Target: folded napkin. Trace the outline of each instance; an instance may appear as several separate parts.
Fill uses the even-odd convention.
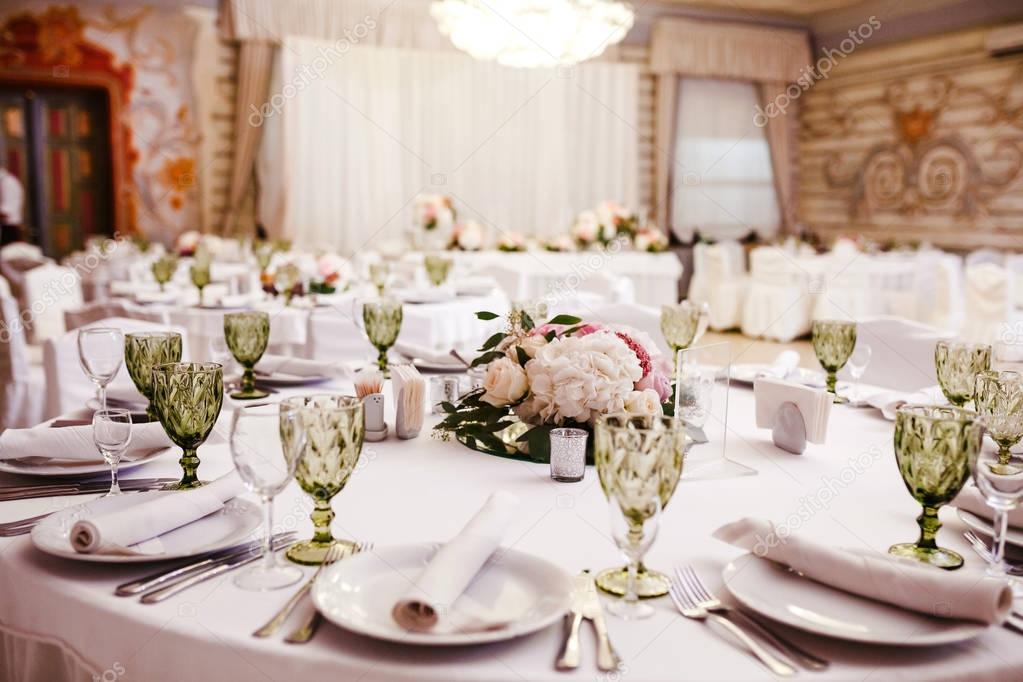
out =
[[[415,585],[393,606],[392,615],[397,623],[407,630],[421,632],[457,629],[453,606],[496,549],[514,518],[520,502],[514,495],[505,491],[497,491],[491,495],[485,504],[453,539],[441,546],[416,580]]]
[[[972,513],[991,522],[993,518],[993,510],[988,506],[979,490],[973,484],[964,488],[951,503],[955,507]],[[1008,525],[1016,528],[1023,529],[1023,507],[1017,507],[1008,513]]]
[[[323,377],[348,376],[349,371],[347,367],[341,363],[320,361],[277,355],[265,354],[255,366],[255,370],[258,374],[271,375],[280,373],[303,377]]]
[[[763,370],[762,375],[780,379],[784,379],[798,367],[799,363],[799,356],[797,352],[793,350],[785,350],[780,353],[769,367]]]
[[[757,428],[774,428],[779,409],[783,403],[790,402],[796,405],[804,421],[807,441],[820,444],[825,442],[830,413],[833,400],[830,394],[825,390],[806,386],[775,378],[763,376],[755,379],[754,388],[756,422]]]
[[[173,288],[169,287],[164,291],[157,290],[151,291],[143,289],[133,292],[134,300],[139,303],[177,303],[181,297],[181,293]]]
[[[122,384],[107,386],[106,397],[108,405],[112,407],[139,406],[145,407],[148,401],[138,390],[133,384]]]
[[[0,460],[43,457],[47,459],[103,462],[102,458],[93,440],[93,427],[88,425],[53,428],[43,425],[27,429],[8,429],[0,435]],[[133,424],[130,443],[122,458],[128,460],[137,458],[155,449],[171,447],[172,443],[159,423]]]
[[[422,428],[426,407],[426,384],[425,380],[418,370],[412,365],[398,365],[391,371],[392,389],[395,405],[395,431],[400,439],[410,439],[418,436]]]
[[[401,342],[397,342],[394,347],[401,355],[411,359],[418,359],[432,364],[443,365],[450,365],[454,367],[464,367],[464,365],[451,355],[451,349],[443,350],[439,350],[420,345]],[[476,354],[472,351],[465,352],[459,351],[463,357],[472,357]]]
[[[757,556],[782,564],[813,580],[853,594],[932,616],[969,620],[992,624],[1002,623],[1011,611],[1013,597],[1011,587],[1006,583],[977,572],[965,571],[950,572],[910,560],[880,554],[833,548],[789,534],[778,534],[773,523],[763,519],[748,517],[718,528],[713,535],[717,539],[752,552]]]
[[[222,307],[244,307],[253,302],[253,297],[248,294],[235,294],[225,293],[216,299],[217,303]]]
[[[864,400],[867,404],[881,411],[884,418],[890,421],[894,421],[897,409],[905,404],[940,405],[947,402],[939,386],[935,385],[915,392],[884,391],[870,395]]]
[[[158,536],[186,525],[222,509],[225,503],[243,492],[244,486],[236,471],[233,471],[199,488],[183,491],[160,491],[132,495],[140,501],[128,507],[80,520],[71,527],[69,540],[74,550],[80,553],[92,553],[126,555],[157,554],[164,552],[163,545],[158,540]]]

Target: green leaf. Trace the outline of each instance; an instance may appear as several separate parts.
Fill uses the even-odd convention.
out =
[[[520,346],[516,346],[515,348],[519,364],[524,367],[530,359],[528,355],[524,349]]]
[[[523,311],[521,313],[521,325],[523,330],[528,331],[532,330],[536,326],[530,315],[527,312]]]
[[[562,333],[562,336],[570,336],[582,329],[584,325],[578,325],[566,330]]]
[[[504,356],[504,353],[497,351],[490,351],[478,357],[470,364],[474,367],[487,364],[499,358]]]
[[[507,334],[503,332],[499,332],[494,334],[486,340],[479,350],[484,351],[488,350],[497,346],[500,342],[506,338]]]
[[[479,311],[475,313],[477,318],[481,320],[487,321],[496,319],[500,316],[492,312],[486,311]]]
[[[577,325],[582,321],[581,318],[574,316],[565,314],[561,314],[548,321],[548,324],[569,325]]]
[[[548,333],[544,335],[544,337],[549,344],[552,341],[557,337],[557,333],[552,330],[548,332]]]

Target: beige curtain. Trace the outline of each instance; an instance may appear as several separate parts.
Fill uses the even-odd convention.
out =
[[[658,223],[669,228],[671,194],[678,80],[680,76],[732,79],[757,82],[762,104],[798,78],[813,64],[808,37],[805,30],[759,27],[732,23],[679,19],[665,19],[654,23],[651,36],[650,68],[657,76],[656,127],[657,162],[654,168]],[[793,154],[795,107],[785,114],[768,119],[765,132],[770,146],[777,193],[784,228],[789,231],[794,223],[795,163]]]

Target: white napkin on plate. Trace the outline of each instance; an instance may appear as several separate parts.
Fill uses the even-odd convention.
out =
[[[828,424],[833,398],[827,391],[770,377],[762,376],[754,380],[754,389],[756,421],[757,428],[774,428],[776,416],[781,405],[787,401],[795,404],[803,418],[806,430],[806,438],[808,442],[820,444],[825,442]]]
[[[347,376],[349,372],[348,368],[342,363],[319,361],[301,358],[297,358],[279,355],[265,354],[255,366],[255,370],[258,374],[271,375],[280,373],[303,377],[324,377]]]
[[[969,620],[992,624],[1003,623],[1012,608],[1013,593],[1008,584],[974,571],[948,571],[910,560],[887,555],[834,548],[789,534],[779,534],[772,522],[762,519],[747,517],[721,527],[714,532],[714,538],[752,552],[757,556],[782,564],[813,580],[853,594],[932,616]]]
[[[393,607],[392,615],[397,623],[405,629],[418,632],[437,631],[443,628],[444,620],[450,613],[452,607],[499,545],[508,528],[514,520],[519,504],[518,498],[505,491],[497,491],[491,495],[485,504],[453,539],[441,546],[417,579],[414,585]]]
[[[183,491],[159,491],[138,494],[139,503],[126,508],[80,520],[71,528],[69,540],[74,550],[80,553],[122,554],[161,554],[164,548],[160,542],[146,542],[222,509],[225,503],[243,492],[244,486],[236,471],[233,471],[199,488]]]
[[[397,342],[394,347],[400,354],[408,358],[421,360],[436,365],[450,365],[454,367],[464,367],[464,365],[451,355],[451,349],[445,350],[439,350],[416,344],[401,342]],[[459,350],[463,357],[472,358],[476,354],[472,351],[463,352]]]
[[[947,402],[939,386],[932,386],[912,393],[893,391],[884,391],[870,395],[864,400],[867,404],[881,411],[884,418],[894,422],[896,410],[904,404],[940,405]]]
[[[795,351],[790,349],[780,352],[771,365],[762,371],[762,375],[782,379],[786,378],[799,366],[799,354]]]
[[[103,462],[102,457],[93,441],[93,429],[91,425],[55,428],[43,425],[27,429],[8,429],[0,435],[0,460],[27,458],[44,458],[48,459]],[[171,447],[172,443],[159,423],[133,424],[130,444],[122,458],[126,460],[135,459],[155,449]]]
[[[990,522],[993,520],[993,510],[988,506],[979,490],[973,484],[964,488],[951,503],[955,507],[972,513]],[[1023,507],[1017,507],[1008,513],[1008,525],[1017,528],[1023,529]]]

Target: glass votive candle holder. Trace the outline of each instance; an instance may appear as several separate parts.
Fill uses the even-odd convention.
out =
[[[458,402],[460,391],[460,380],[458,376],[433,376],[429,378],[430,392],[430,402],[433,414],[439,414],[443,413],[442,403],[446,402],[454,404]]]
[[[487,372],[486,367],[477,366],[469,368],[466,372],[466,376],[468,377],[468,392],[474,391],[483,387],[486,377]]]
[[[588,434],[586,430],[575,428],[557,428],[550,431],[550,462],[551,478],[556,481],[563,482],[574,482],[582,480],[585,472],[586,454],[586,449]]]

